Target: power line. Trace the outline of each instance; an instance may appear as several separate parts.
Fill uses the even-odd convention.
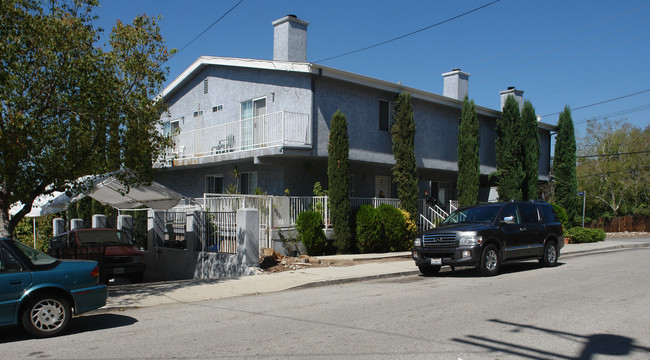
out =
[[[650,165],[646,165],[648,166],[644,166],[633,168],[627,168],[622,170],[606,172],[592,174],[580,176],[575,177],[577,178],[583,178],[596,176],[609,175],[619,173],[642,170],[643,169],[650,168]]]
[[[581,110],[582,109],[615,101],[629,97],[637,95],[648,92],[650,92],[650,89],[647,89],[630,94],[629,94],[618,97],[605,100],[595,103],[578,107],[574,108],[571,109],[571,111]],[[558,115],[562,112],[556,112],[550,114],[542,115],[541,118],[556,115]]]
[[[236,4],[220,17],[204,30],[185,45],[179,50],[175,53],[177,54],[184,50],[186,48],[209,30],[221,20],[231,12],[239,5],[245,0],[241,0]]]
[[[576,156],[576,158],[583,158],[600,157],[611,156],[628,155],[646,153],[650,153],[650,150],[645,150],[647,151],[639,151],[623,153],[604,154],[584,155],[580,156]]]
[[[627,114],[646,110],[650,109],[650,104],[645,104],[636,107],[624,109],[614,112],[606,114],[598,115],[576,121],[575,120],[574,125],[585,123],[591,120],[604,119],[610,117],[620,116]]]
[[[314,62],[315,63],[321,63],[330,60],[367,50],[410,36],[429,29],[446,23],[482,9],[492,5],[502,0],[496,0],[489,3],[455,16],[434,24],[428,26],[406,34],[384,41],[375,44],[356,50],[350,51],[345,53],[330,57]]]

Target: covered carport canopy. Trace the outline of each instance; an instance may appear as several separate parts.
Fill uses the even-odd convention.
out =
[[[88,180],[88,176],[77,181],[93,181],[87,192],[80,193],[70,196],[63,192],[55,192],[51,194],[39,196],[34,202],[31,211],[25,217],[39,217],[65,211],[69,204],[88,196],[105,205],[111,206],[117,209],[131,209],[143,207],[162,210],[172,208],[180,202],[182,196],[174,191],[158,183],[154,182],[148,185],[131,186],[128,190],[119,179],[111,175],[107,175]],[[24,205],[18,202],[10,210],[11,215],[18,213]]]

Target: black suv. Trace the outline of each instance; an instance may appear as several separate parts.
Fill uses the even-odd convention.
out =
[[[538,259],[543,266],[556,266],[560,253],[560,249],[564,244],[563,230],[556,213],[551,205],[545,202],[508,202],[479,204],[459,209],[451,214],[436,228],[424,232],[415,240],[412,257],[423,275],[432,276],[438,273],[442,265],[457,266],[475,266],[484,274],[489,276],[497,274],[502,263],[508,261],[517,260]]]

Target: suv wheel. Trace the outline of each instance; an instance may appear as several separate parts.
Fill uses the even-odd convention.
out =
[[[549,241],[545,246],[542,258],[540,259],[540,263],[544,266],[549,267],[556,266],[559,255],[557,245],[554,241]]]
[[[497,274],[499,270],[501,262],[499,251],[495,245],[489,244],[483,250],[481,258],[480,269],[483,274],[487,276],[492,276]]]
[[[25,330],[33,336],[41,338],[54,336],[65,330],[71,316],[71,311],[70,306],[64,298],[57,296],[43,295],[45,296],[39,296],[29,301],[22,314],[22,324]]]
[[[419,269],[423,276],[431,277],[432,276],[433,276],[440,272],[441,266],[419,266]]]

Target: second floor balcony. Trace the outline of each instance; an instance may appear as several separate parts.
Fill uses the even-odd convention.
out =
[[[206,162],[217,161],[223,158],[254,156],[267,153],[270,149],[285,148],[312,148],[312,128],[309,114],[281,111],[219,125],[186,131],[182,130],[172,136],[174,141],[174,148],[170,150],[165,158],[167,164],[176,166],[206,161]]]

